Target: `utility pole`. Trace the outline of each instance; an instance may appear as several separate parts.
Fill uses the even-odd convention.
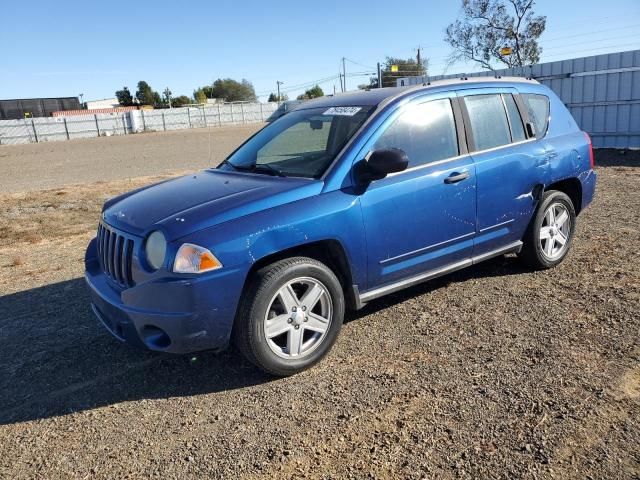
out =
[[[342,57],[343,74],[344,84],[343,92],[346,92],[347,90],[346,77],[346,68],[345,57]]]
[[[281,81],[277,81],[277,102],[279,106],[281,101],[280,90],[280,85],[285,83]]]
[[[420,44],[417,48],[417,56],[416,58],[419,71],[424,80],[424,78],[426,74],[427,73],[425,68],[423,67],[421,53],[421,47]]]
[[[382,74],[380,62],[378,62],[377,65],[378,84],[378,88],[382,88]]]

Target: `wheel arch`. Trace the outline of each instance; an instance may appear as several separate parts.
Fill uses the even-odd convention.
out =
[[[573,204],[576,215],[580,213],[582,205],[582,183],[576,178],[572,177],[555,182],[545,187],[544,191],[556,190],[565,193],[571,200]]]
[[[283,259],[299,256],[309,257],[321,262],[331,269],[338,278],[343,289],[344,294],[347,307],[354,309],[358,307],[359,296],[357,290],[353,283],[353,276],[348,256],[344,247],[339,240],[332,239],[324,239],[294,246],[270,253],[265,255],[253,263],[246,276],[242,291],[244,293],[256,271],[266,266]]]

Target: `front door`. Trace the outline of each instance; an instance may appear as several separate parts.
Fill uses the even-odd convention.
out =
[[[459,141],[458,136],[464,135],[454,94],[411,103],[400,108],[392,114],[372,136],[364,151],[370,151],[380,148],[398,148],[405,151],[409,159],[408,169],[371,183],[361,197],[361,201],[367,241],[369,290],[470,258],[476,229],[475,167],[470,156],[466,155],[464,141]]]

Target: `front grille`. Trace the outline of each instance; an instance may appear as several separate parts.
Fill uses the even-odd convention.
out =
[[[134,285],[132,277],[132,258],[134,246],[134,241],[111,227],[101,223],[98,228],[97,239],[97,247],[101,265],[104,273],[120,286],[125,287],[130,287]]]

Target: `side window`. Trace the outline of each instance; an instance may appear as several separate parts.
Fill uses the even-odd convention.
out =
[[[512,94],[504,94],[503,96],[511,129],[512,141],[515,142],[524,141],[526,138],[522,120],[518,109]]]
[[[511,143],[511,137],[507,118],[501,96],[498,94],[490,94],[486,95],[474,95],[464,97],[464,101],[469,117],[476,151],[477,150],[483,150],[505,145]]]
[[[539,138],[545,135],[548,127],[549,109],[549,98],[543,95],[533,94],[521,94],[528,109],[528,115],[530,120],[534,125],[536,132],[536,137]]]
[[[456,128],[451,104],[449,99],[442,99],[411,106],[405,111],[383,132],[374,145],[374,149],[385,148],[398,148],[404,150],[409,160],[409,168],[456,156],[459,154]]]

